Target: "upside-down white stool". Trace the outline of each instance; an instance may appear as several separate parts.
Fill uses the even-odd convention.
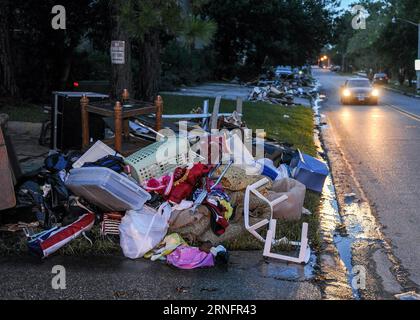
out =
[[[263,178],[263,179],[247,187],[244,200],[244,216],[245,228],[255,237],[259,240],[265,243],[264,246],[263,256],[295,263],[307,263],[310,258],[310,249],[307,236],[308,232],[308,224],[303,222],[301,237],[301,242],[289,241],[285,243],[295,246],[299,246],[300,248],[298,257],[283,255],[271,252],[272,245],[280,244],[283,240],[275,240],[277,220],[272,218],[274,207],[282,202],[287,201],[288,197],[284,195],[272,201],[269,200],[260,193],[257,189],[270,182],[267,178]],[[249,212],[250,194],[253,194],[269,205],[271,211],[270,216],[270,220],[264,219],[253,225],[250,225],[249,218]],[[267,225],[268,223],[268,230],[265,240],[257,231],[257,230]]]

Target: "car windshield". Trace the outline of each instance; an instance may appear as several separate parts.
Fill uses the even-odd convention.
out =
[[[381,74],[376,74],[375,77],[377,78],[381,78],[387,76],[383,73],[379,73]]]
[[[351,88],[360,87],[370,87],[370,82],[367,80],[350,80],[352,81],[348,81],[347,86]]]

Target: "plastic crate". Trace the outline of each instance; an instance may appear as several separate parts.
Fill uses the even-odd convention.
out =
[[[156,178],[172,171],[177,167],[204,160],[204,159],[191,150],[187,139],[179,138],[170,138],[154,143],[125,158],[125,163],[130,166],[132,177],[140,182],[152,178]]]
[[[89,149],[74,163],[72,167],[74,168],[78,168],[82,167],[84,163],[90,162],[94,162],[106,156],[111,155],[116,155],[121,156],[114,150],[102,142],[102,141],[99,140]]]
[[[80,168],[72,169],[68,178],[65,183],[68,188],[76,195],[101,208],[108,211],[115,211],[138,210],[142,208],[145,202],[151,198],[150,194],[134,182],[127,177],[108,168],[98,167],[88,167],[86,168]]]

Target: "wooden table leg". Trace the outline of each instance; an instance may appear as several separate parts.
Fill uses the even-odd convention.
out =
[[[123,130],[122,125],[123,127],[122,118],[122,109],[121,102],[117,101],[114,108],[114,115],[115,135],[115,144],[114,146],[116,151],[121,153],[122,151],[122,136]]]
[[[83,95],[80,101],[81,110],[82,130],[82,149],[86,149],[89,145],[89,114],[87,110],[87,107],[89,103],[89,99],[84,95]]]
[[[124,137],[127,141],[129,138],[129,134],[130,130],[129,125],[129,119],[124,119],[123,122],[123,129]]]

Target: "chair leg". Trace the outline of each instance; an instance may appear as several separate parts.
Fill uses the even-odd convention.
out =
[[[271,248],[275,240],[276,225],[277,221],[274,219],[270,221],[270,227],[267,233],[266,240],[264,248],[263,256],[275,259],[287,261],[300,264],[303,263],[307,263],[309,259],[310,255],[310,249],[308,245],[308,240],[307,236],[308,230],[308,223],[303,223],[302,230],[299,255],[298,258],[274,253],[271,252]]]

